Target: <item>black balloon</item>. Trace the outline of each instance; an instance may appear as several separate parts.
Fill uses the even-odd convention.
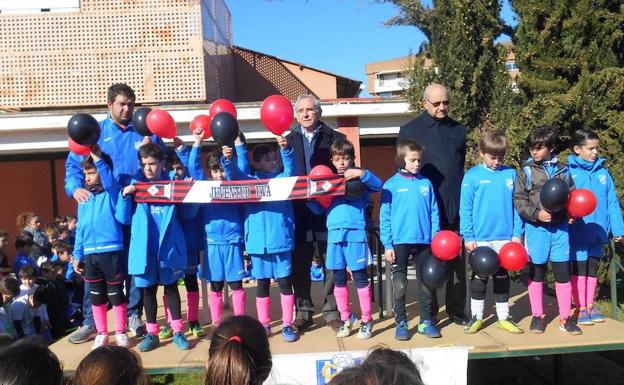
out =
[[[498,254],[492,248],[485,246],[480,246],[473,250],[470,254],[469,262],[475,274],[484,277],[488,277],[494,275],[499,270],[500,266]]]
[[[234,143],[239,133],[239,126],[235,117],[227,112],[220,112],[213,117],[210,126],[212,136],[219,146],[223,146],[226,145],[230,147],[234,147]]]
[[[447,277],[447,271],[446,262],[442,261],[437,258],[430,256],[420,265],[419,276],[425,286],[432,290],[439,289],[443,287],[446,281]]]
[[[97,143],[100,135],[100,127],[96,119],[91,115],[83,113],[73,115],[70,119],[67,126],[69,137],[78,144],[89,146]]]
[[[540,192],[540,201],[545,210],[552,212],[556,212],[562,210],[566,204],[569,192],[568,184],[562,179],[554,178],[548,180],[543,186]]]
[[[149,130],[146,123],[146,119],[148,114],[151,110],[151,108],[141,107],[134,112],[132,120],[133,125],[136,132],[143,136],[149,136],[153,135]]]
[[[346,181],[345,192],[345,198],[348,200],[355,200],[359,199],[366,190],[365,184],[358,178],[357,179],[353,179]]]

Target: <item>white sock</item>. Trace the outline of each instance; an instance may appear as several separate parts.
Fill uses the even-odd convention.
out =
[[[471,297],[471,308],[472,316],[475,317],[480,320],[483,318],[484,306],[484,300],[480,300],[472,299]]]
[[[509,316],[509,306],[508,302],[496,302],[496,309],[497,315],[499,320],[504,320],[508,318]]]

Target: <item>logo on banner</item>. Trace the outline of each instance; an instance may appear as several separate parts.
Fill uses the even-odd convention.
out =
[[[337,353],[330,359],[324,359],[316,360],[316,369],[317,385],[325,385],[342,370],[348,367],[361,364],[363,357],[354,357],[348,353]]]

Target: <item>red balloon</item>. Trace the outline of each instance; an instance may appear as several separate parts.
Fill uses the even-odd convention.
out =
[[[437,233],[433,238],[431,242],[431,248],[432,252],[438,259],[446,261],[451,260],[457,257],[461,250],[461,239],[458,234],[449,230],[444,230]]]
[[[323,177],[330,176],[334,175],[333,171],[328,167],[324,165],[318,165],[311,169],[309,176],[312,177]],[[322,207],[326,209],[330,207],[333,201],[334,196],[330,195],[321,195],[323,196],[314,197],[317,201]]]
[[[226,99],[219,99],[214,101],[211,105],[209,109],[209,116],[213,117],[214,116],[221,112],[226,112],[230,114],[236,118],[237,116],[237,111],[235,105],[230,101]]]
[[[286,97],[279,95],[273,95],[266,98],[263,102],[260,111],[260,117],[263,124],[269,131],[276,135],[281,135],[288,130],[294,117],[294,111],[291,102]]]
[[[88,156],[91,153],[90,146],[82,145],[79,144],[70,138],[68,138],[68,146],[70,151],[78,155]]]
[[[569,194],[566,206],[567,211],[570,217],[575,218],[580,218],[586,216],[590,214],[596,209],[597,205],[597,199],[594,193],[587,189],[575,189]]]
[[[203,130],[204,135],[204,139],[208,139],[211,135],[210,128],[211,119],[209,115],[199,114],[191,121],[190,126],[189,125],[191,133],[199,129]]]
[[[146,118],[146,124],[150,132],[159,137],[164,138],[173,138],[177,136],[177,129],[176,124],[171,115],[165,110],[154,109],[149,112]]]
[[[518,271],[525,267],[528,262],[528,254],[524,246],[517,242],[509,242],[501,247],[499,251],[499,257],[500,263],[502,267],[509,271]]]

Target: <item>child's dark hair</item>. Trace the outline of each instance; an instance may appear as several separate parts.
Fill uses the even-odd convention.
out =
[[[21,235],[17,237],[16,238],[14,244],[16,249],[22,249],[25,247],[31,247],[35,244],[32,238],[26,235]]]
[[[529,134],[527,138],[526,143],[528,149],[534,149],[544,147],[554,151],[557,137],[557,129],[551,126],[546,125],[534,128]]]
[[[36,308],[42,304],[46,304],[50,303],[51,298],[50,297],[46,291],[46,287],[40,285],[35,287],[34,291],[31,291],[33,300],[33,304]]]
[[[61,385],[63,382],[63,372],[59,361],[56,355],[43,345],[31,343],[20,343],[18,342],[0,352],[0,384],[5,385]]]
[[[397,168],[401,169],[405,168],[405,157],[408,151],[412,151],[422,153],[424,152],[424,148],[421,144],[414,140],[407,139],[402,141],[398,143],[397,148],[397,152],[395,160],[395,164]]]
[[[10,297],[14,297],[18,295],[20,290],[19,283],[17,279],[11,276],[5,276],[0,279],[0,294],[5,295],[9,295]]]
[[[56,252],[56,255],[60,255],[66,252],[70,252],[71,251],[71,247],[66,243],[62,241],[56,241],[52,246],[52,250],[53,248]]]
[[[156,143],[150,143],[143,144],[139,149],[139,159],[151,157],[161,161],[165,160],[165,154],[161,146]]]
[[[71,384],[76,385],[97,385],[101,384],[116,385],[146,385],[150,383],[143,369],[140,357],[133,351],[126,348],[117,346],[106,345],[98,348],[90,352],[79,364],[73,376]]]
[[[508,143],[506,137],[498,132],[491,131],[483,134],[479,142],[479,148],[482,153],[502,157],[504,156],[506,152],[508,147]]]
[[[67,222],[69,222],[77,219],[76,218],[74,215],[68,215],[65,217]]]
[[[95,162],[91,156],[92,155],[89,155],[81,162],[82,170],[85,171],[92,169],[97,169],[95,165]],[[102,153],[101,154],[101,159],[111,168],[113,167],[112,160],[108,154]]]
[[[114,102],[117,95],[122,95],[130,99],[135,100],[136,98],[135,94],[131,87],[126,84],[122,83],[117,83],[110,86],[107,91],[107,102]]]
[[[206,163],[208,170],[222,170],[221,159],[221,152],[217,150],[214,150],[209,153],[206,160]]]
[[[54,273],[58,270],[58,266],[57,262],[48,261],[44,262],[40,265],[40,273],[43,277],[44,274],[50,273]]]
[[[175,165],[180,165],[184,167],[184,165],[182,161],[180,159],[175,152],[171,154],[170,154],[168,158],[168,164],[172,167]]]
[[[58,225],[56,223],[52,222],[47,224],[46,224],[44,228],[44,232],[48,235],[55,234],[58,236],[59,232],[60,234],[60,229]]]
[[[334,141],[330,147],[330,156],[332,157],[336,155],[343,156],[347,155],[354,159],[355,159],[355,150],[353,144],[349,141],[345,139],[339,139]]]
[[[571,140],[572,147],[577,146],[581,147],[581,146],[585,145],[588,140],[600,140],[599,136],[594,132],[589,130],[579,129],[574,131],[572,135]]]
[[[272,367],[272,360],[267,335],[263,326],[257,319],[247,316],[235,316],[227,319],[214,331],[209,350],[209,359],[206,366],[206,374],[204,385],[260,385],[267,379]]]
[[[257,162],[258,162],[266,155],[273,152],[277,152],[277,150],[274,146],[266,144],[261,144],[255,147],[254,146],[253,155],[253,160]]]
[[[25,265],[23,265],[20,269],[18,273],[19,278],[22,279],[32,279],[36,278],[37,274],[35,267],[29,264]]]

